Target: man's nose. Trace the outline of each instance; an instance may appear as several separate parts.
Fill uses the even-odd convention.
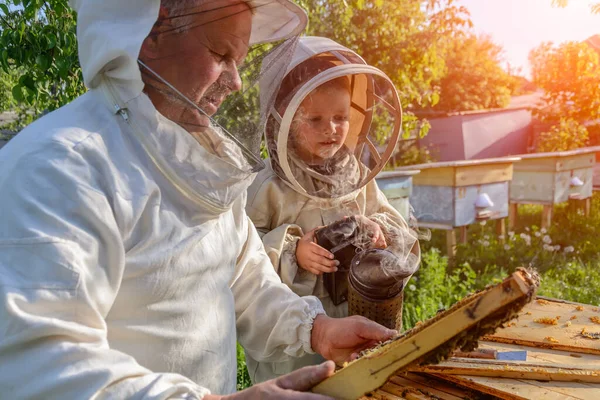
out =
[[[238,71],[237,65],[235,63],[231,63],[227,69],[227,80],[226,84],[232,92],[236,92],[242,89],[242,81]]]

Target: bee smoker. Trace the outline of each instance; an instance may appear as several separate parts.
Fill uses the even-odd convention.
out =
[[[403,288],[413,271],[403,267],[402,261],[393,253],[384,249],[369,249],[355,255],[351,263],[349,272],[348,305],[349,315],[361,315],[391,329],[401,330],[402,322]]]
[[[348,278],[351,262],[359,250],[354,244],[356,238],[359,234],[359,225],[354,217],[349,217],[329,225],[316,231],[315,236],[317,244],[331,252],[339,263],[338,271],[333,273],[325,273],[323,276],[324,285],[330,297],[335,305],[339,305],[348,299]]]

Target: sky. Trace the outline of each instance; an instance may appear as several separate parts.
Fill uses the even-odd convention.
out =
[[[552,0],[457,0],[456,4],[465,6],[470,12],[476,33],[485,33],[490,34],[494,42],[502,46],[504,50],[504,59],[514,67],[521,67],[524,75],[529,77],[529,66],[528,57],[529,51],[546,41],[557,43],[571,40],[582,41],[595,34],[600,34],[600,14],[592,14],[588,5],[595,0],[570,0],[570,4],[565,8],[551,7]]]

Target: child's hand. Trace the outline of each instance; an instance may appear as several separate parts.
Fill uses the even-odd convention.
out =
[[[298,265],[305,270],[316,275],[320,275],[327,272],[333,272],[337,271],[337,266],[339,265],[339,261],[335,260],[333,254],[317,244],[315,241],[315,232],[318,227],[306,233],[298,242],[296,250],[296,257]]]
[[[371,242],[374,248],[385,249],[387,246],[386,240],[380,226],[375,222],[363,215],[357,215],[354,217],[359,224],[362,231],[366,232],[369,237],[371,238]]]

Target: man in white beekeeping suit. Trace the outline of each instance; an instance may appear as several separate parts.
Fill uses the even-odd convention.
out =
[[[275,362],[313,352],[340,363],[395,333],[361,317],[334,320],[326,316],[316,297],[298,297],[280,282],[245,211],[245,191],[262,163],[253,150],[251,134],[262,127],[251,123],[250,108],[234,103],[218,122],[214,116],[228,97],[243,86],[237,68],[261,57],[261,50],[279,51],[279,59],[292,53],[294,40],[306,23],[305,13],[288,0],[71,0],[77,13],[80,59],[89,92],[29,126],[0,151],[0,279],[0,397],[14,399],[34,398],[53,399],[115,398],[120,399],[211,399],[226,395],[243,398],[323,398],[313,393],[301,393],[333,373],[333,362],[303,369],[236,394],[236,338],[255,360]],[[231,119],[245,135],[238,136],[220,124]],[[274,41],[278,46],[261,46]]]

